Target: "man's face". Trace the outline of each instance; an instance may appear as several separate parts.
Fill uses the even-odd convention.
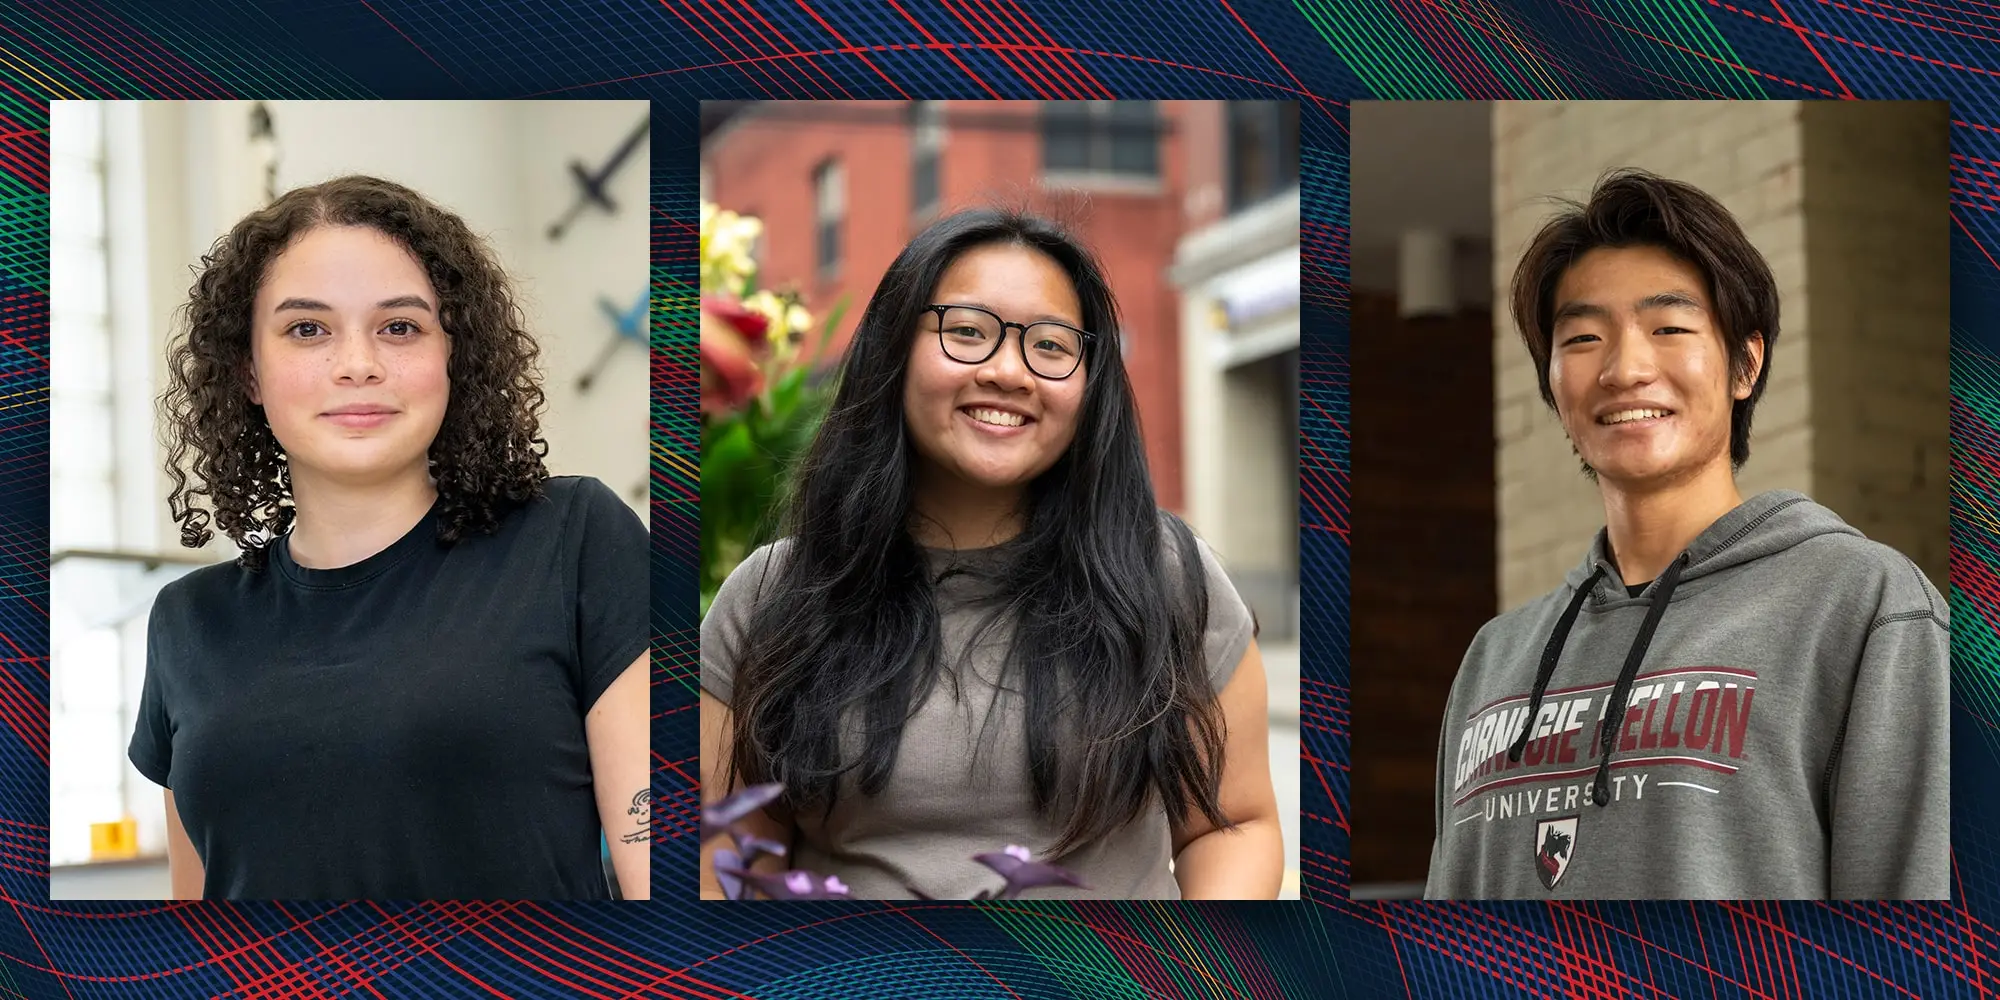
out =
[[[1762,359],[1761,335],[1751,339],[1752,364],[1748,379],[1732,382],[1727,348],[1700,270],[1666,251],[1653,247],[1598,248],[1583,255],[1562,276],[1556,289],[1549,380],[1559,416],[1577,452],[1605,484],[1629,488],[1648,488],[1683,483],[1719,466],[1728,473],[1732,403],[1748,397]]]

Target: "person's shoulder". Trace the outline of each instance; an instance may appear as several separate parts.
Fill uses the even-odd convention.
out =
[[[575,475],[550,476],[542,482],[539,495],[526,502],[516,513],[524,528],[531,530],[560,526],[574,529],[587,526],[599,518],[617,516],[643,525],[638,516],[611,487],[595,477]]]
[[[1494,686],[1516,675],[1523,662],[1532,665],[1574,591],[1573,583],[1567,579],[1558,587],[1494,616],[1479,628],[1467,646],[1451,685],[1446,718],[1459,717],[1466,704],[1483,702],[1494,695]]]
[[[1791,555],[1811,564],[1784,574],[1800,588],[1809,588],[1828,596],[1850,595],[1857,600],[1874,602],[1880,615],[1902,617],[1927,616],[1949,629],[1949,605],[1915,562],[1898,549],[1856,533],[1829,533],[1801,541]]]
[[[1563,582],[1556,587],[1502,612],[1490,619],[1478,630],[1473,641],[1473,650],[1496,645],[1508,645],[1536,637],[1545,640],[1553,621],[1560,616],[1575,592],[1575,582],[1566,576]]]
[[[244,566],[240,559],[232,559],[194,569],[164,584],[155,596],[152,607],[152,619],[156,627],[187,617],[215,613],[227,613],[247,587],[267,580],[276,569],[268,564],[262,571],[254,571]]]
[[[1179,516],[1164,508],[1157,508],[1156,513],[1162,553],[1170,560],[1178,560],[1182,555],[1183,538],[1191,541],[1195,552],[1205,563],[1219,563],[1219,557],[1213,547]]]
[[[610,504],[623,506],[624,502],[613,489],[598,478],[580,475],[549,476],[542,484],[543,499],[560,508]]]
[[[759,546],[749,552],[725,578],[723,586],[728,589],[732,582],[756,586],[761,591],[760,584],[783,567],[792,550],[794,539],[789,536]]]
[[[793,539],[785,538],[754,548],[726,575],[717,590],[704,620],[704,629],[712,622],[740,622],[746,619],[761,600],[770,592],[770,588],[791,549]]]
[[[1224,561],[1214,548],[1177,515],[1163,508],[1157,508],[1160,568],[1169,580],[1178,578],[1187,562],[1189,552],[1211,582],[1217,577],[1228,578]]]
[[[1212,618],[1219,604],[1240,613],[1246,620],[1254,621],[1230,574],[1226,559],[1210,543],[1172,512],[1159,509],[1162,562],[1170,580],[1178,579],[1184,564],[1183,539],[1190,543],[1207,590]]]

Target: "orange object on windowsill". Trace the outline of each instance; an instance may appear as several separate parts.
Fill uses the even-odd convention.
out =
[[[138,855],[136,818],[128,815],[115,822],[92,823],[91,828],[91,857],[93,861],[127,860]]]

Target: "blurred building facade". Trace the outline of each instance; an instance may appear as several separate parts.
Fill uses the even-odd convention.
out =
[[[1294,639],[1298,632],[1298,485],[1297,472],[1300,287],[1300,212],[1298,182],[1298,105],[1288,102],[1232,102],[1200,105],[1186,117],[1189,228],[1177,244],[1170,279],[1180,293],[1182,392],[1188,520],[1212,544],[1231,555],[1231,578],[1258,618],[1263,643]]]
[[[913,235],[952,210],[989,205],[1024,208],[1061,219],[1097,251],[1121,306],[1124,350],[1160,503],[1181,514],[1220,551],[1267,631],[1296,632],[1297,113],[1290,102],[1122,101],[858,101],[850,102],[712,102],[703,108],[702,198],[766,223],[756,255],[760,287],[797,291],[816,314],[847,303],[832,349],[837,352],[852,334],[880,275]]]
[[[1180,412],[1178,314],[1164,274],[1183,224],[1180,204],[1186,183],[1180,124],[1185,102],[1076,102],[1082,116],[1051,113],[1055,106],[1033,101],[857,101],[853,102],[759,102],[743,106],[706,136],[703,146],[704,197],[721,207],[765,220],[764,234],[757,252],[760,287],[798,291],[818,315],[844,300],[848,306],[828,355],[836,356],[852,335],[878,279],[909,239],[932,221],[957,209],[987,205],[1024,208],[1063,220],[1098,253],[1121,308],[1125,350],[1157,489],[1165,507],[1183,507]]]

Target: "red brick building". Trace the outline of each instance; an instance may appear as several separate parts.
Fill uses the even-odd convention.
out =
[[[1160,502],[1169,509],[1184,509],[1180,302],[1167,274],[1182,234],[1225,212],[1219,184],[1223,106],[1212,102],[913,102],[760,102],[704,107],[702,158],[703,198],[765,222],[758,254],[762,287],[797,290],[816,315],[847,299],[837,346],[845,346],[882,272],[915,232],[944,213],[981,204],[1022,207],[1062,219],[1099,253],[1122,311],[1125,352]]]

